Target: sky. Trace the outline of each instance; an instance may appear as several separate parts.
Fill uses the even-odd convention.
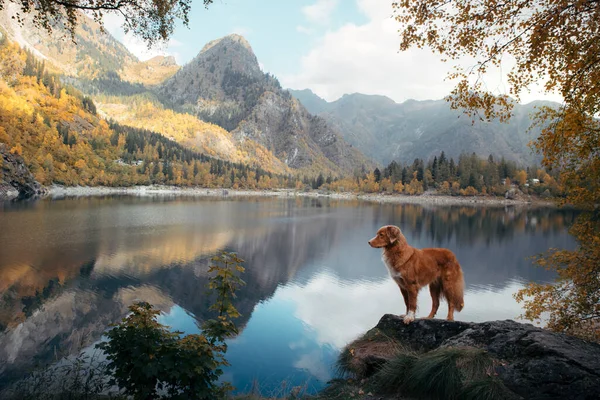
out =
[[[130,35],[123,35],[118,17],[109,16],[105,20],[106,28],[142,61],[157,55],[173,55],[181,66],[190,61],[207,42],[232,33],[243,35],[250,43],[264,72],[275,74],[284,88],[309,89],[328,101],[333,101],[345,94],[356,93],[385,95],[400,103],[409,99],[423,100],[443,98],[453,89],[454,83],[445,79],[451,66],[441,61],[441,57],[428,50],[411,49],[405,52],[399,52],[400,36],[398,30],[402,27],[392,17],[392,0],[217,0],[206,9],[200,0],[195,0],[192,5],[189,27],[178,26],[169,42],[149,50],[144,43]],[[511,65],[507,65],[501,70],[492,71],[485,80],[488,89],[497,94],[508,93],[505,74]],[[520,95],[522,104],[539,99],[560,101],[560,96],[544,94],[539,88],[532,88],[531,92]],[[461,65],[470,66],[469,61],[463,61]]]

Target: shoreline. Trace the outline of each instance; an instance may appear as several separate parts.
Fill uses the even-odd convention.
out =
[[[346,192],[340,192],[300,191],[293,189],[250,190],[238,189],[189,187],[183,187],[159,185],[123,187],[112,187],[100,186],[88,187],[82,186],[68,187],[53,185],[48,188],[47,197],[53,198],[70,197],[87,197],[113,195],[152,196],[174,196],[213,197],[282,197],[286,198],[295,197],[325,198],[340,200],[360,200],[374,203],[401,204],[440,205],[444,206],[463,205],[476,207],[481,206],[492,206],[496,207],[505,206],[552,207],[559,207],[555,202],[536,198],[513,200],[488,196],[453,196],[428,193],[420,195],[386,194],[379,193],[361,194]]]

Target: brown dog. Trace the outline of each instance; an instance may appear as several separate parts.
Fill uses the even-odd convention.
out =
[[[462,270],[455,256],[450,250],[441,248],[432,248],[418,249],[408,245],[406,239],[397,226],[388,225],[380,228],[375,237],[368,242],[371,247],[378,248],[383,248],[382,260],[387,267],[391,276],[400,288],[407,310],[403,323],[407,324],[414,320],[417,306],[417,296],[420,289],[428,284],[433,302],[431,312],[427,318],[433,318],[439,307],[440,297],[445,297],[448,302],[448,313],[447,320],[454,320],[454,311],[461,311],[464,305],[463,295],[464,291],[464,282]]]

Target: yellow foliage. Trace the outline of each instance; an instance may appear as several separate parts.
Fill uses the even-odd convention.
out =
[[[525,170],[519,170],[516,174],[515,178],[517,182],[519,185],[523,185],[526,183],[527,179],[527,174]]]
[[[450,185],[448,181],[444,181],[438,190],[441,193],[439,194],[450,195],[451,193]]]
[[[394,191],[398,193],[402,193],[404,189],[404,186],[401,181],[398,181],[394,186]]]
[[[22,147],[20,143],[17,143],[15,146],[10,149],[10,153],[18,155],[22,157],[23,151]]]
[[[253,141],[246,141],[239,148],[231,134],[219,126],[202,121],[190,114],[180,113],[167,109],[158,104],[138,96],[127,98],[100,96],[101,103],[97,103],[98,108],[121,124],[153,131],[204,154],[230,161],[246,163],[252,165],[260,165],[268,171],[276,173],[289,173],[289,168],[274,156],[272,152]]]
[[[468,187],[464,189],[460,189],[459,193],[463,196],[474,196],[478,194],[478,190],[471,186],[468,186]]]

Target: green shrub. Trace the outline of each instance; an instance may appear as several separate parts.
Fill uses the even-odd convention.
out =
[[[228,384],[218,385],[217,381],[223,372],[221,367],[227,365],[224,355],[227,349],[225,340],[238,332],[232,319],[241,316],[233,304],[236,290],[244,284],[237,274],[243,272],[242,260],[232,253],[223,252],[211,260],[216,263],[209,268],[209,273],[213,274],[209,281],[209,288],[216,298],[210,309],[217,314],[216,318],[207,321],[202,325],[203,333],[182,337],[182,332],[170,332],[167,326],[161,324],[156,320],[160,312],[147,303],[141,302],[130,306],[131,313],[107,333],[108,340],[96,346],[106,353],[113,379],[109,382],[122,388],[125,394],[136,399],[147,399],[159,397],[159,393],[173,399],[184,399],[191,398],[203,400],[222,398],[231,388]]]

